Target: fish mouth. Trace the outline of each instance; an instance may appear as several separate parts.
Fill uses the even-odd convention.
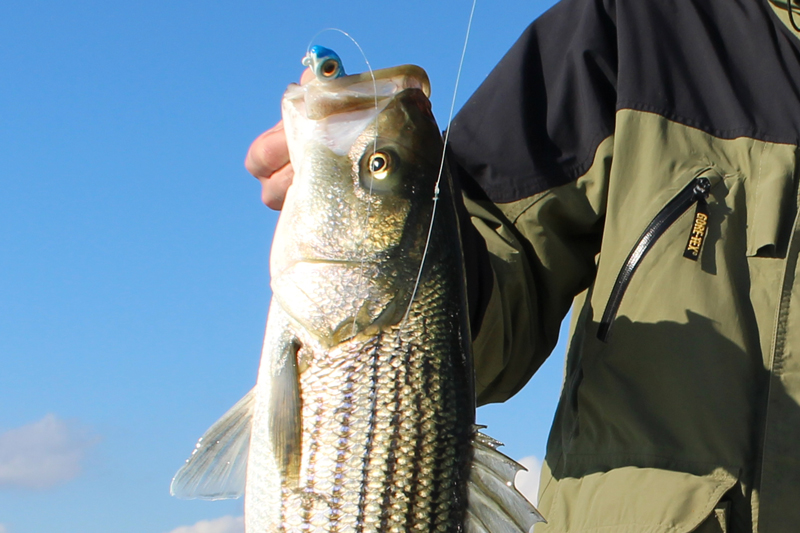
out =
[[[293,104],[302,115],[311,120],[320,120],[337,114],[377,108],[381,110],[393,96],[406,89],[420,89],[428,98],[430,94],[430,83],[426,72],[420,67],[413,65],[403,65],[394,67],[351,75],[329,80],[313,80],[303,85],[291,84],[285,94],[285,99]]]

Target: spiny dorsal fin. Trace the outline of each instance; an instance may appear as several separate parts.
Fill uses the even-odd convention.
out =
[[[468,484],[468,508],[466,526],[468,533],[528,533],[535,523],[545,521],[541,514],[514,486],[514,480],[516,473],[526,468],[496,450],[502,444],[479,431],[477,426],[473,436],[473,459]]]
[[[244,491],[246,471],[255,401],[255,392],[251,390],[227,412],[201,437],[186,464],[177,472],[170,485],[170,493],[177,498],[214,500],[236,498],[240,497]]]

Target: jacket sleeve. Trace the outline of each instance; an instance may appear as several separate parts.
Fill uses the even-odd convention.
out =
[[[451,125],[449,153],[454,180],[461,186],[471,226],[462,223],[474,344],[474,354],[479,404],[503,401],[519,390],[546,358],[556,344],[561,321],[567,313],[574,297],[590,285],[595,275],[595,256],[599,252],[605,206],[606,188],[613,149],[617,61],[613,5],[604,0],[563,0],[530,26],[465,105]]]

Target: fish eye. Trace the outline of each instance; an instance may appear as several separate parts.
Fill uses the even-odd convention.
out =
[[[391,166],[391,159],[388,153],[382,152],[376,152],[370,156],[368,163],[368,167],[372,177],[378,180],[382,180],[387,177]]]
[[[321,73],[326,77],[330,77],[335,75],[337,71],[339,66],[338,62],[334,59],[327,59],[321,66]]]
[[[404,181],[403,177],[405,172],[404,163],[402,159],[394,148],[386,146],[379,146],[377,150],[373,151],[369,149],[362,155],[358,165],[359,180],[362,188],[372,194],[380,195],[399,192]]]

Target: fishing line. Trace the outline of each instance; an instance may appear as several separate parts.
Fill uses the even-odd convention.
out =
[[[374,107],[375,113],[374,126],[373,153],[377,152],[378,130],[378,118],[379,112],[377,84],[373,69],[363,49],[354,37],[345,31],[336,27],[332,27],[321,30],[313,36],[308,45],[306,55],[309,55],[314,42],[321,34],[328,31],[332,31],[340,33],[346,37],[354,44],[361,54],[370,74],[372,82],[373,88]],[[374,177],[370,174],[369,192],[367,199],[366,222],[363,228],[369,228],[373,197],[373,189]],[[365,286],[366,279],[364,274],[366,261],[366,257],[363,256],[360,263],[359,279],[361,284],[361,289]],[[357,334],[357,319],[358,313],[356,309],[353,316],[352,335]]]
[[[369,71],[373,87],[373,101],[375,114],[374,123],[373,154],[377,153],[379,117],[378,95],[377,84],[373,69],[362,48],[356,40],[346,32],[337,28],[328,28],[317,33],[309,44],[307,51],[307,56],[313,42],[321,33],[329,30],[337,31],[349,38],[358,49]],[[377,374],[379,350],[374,352],[372,364],[373,368],[372,384],[370,388],[370,392],[372,407],[369,420],[370,429],[365,449],[372,450],[377,414],[377,397],[376,393],[378,378]],[[369,229],[373,200],[373,186],[375,178],[370,171],[369,191],[367,199],[366,221],[364,228]],[[360,262],[358,279],[362,289],[366,285],[367,281],[365,274],[366,254],[363,254]],[[359,309],[354,309],[352,328],[351,332],[354,337],[357,333],[357,322]],[[365,453],[362,469],[362,479],[366,478],[367,474],[366,470],[368,466],[370,453]],[[366,507],[365,501],[366,493],[362,492],[359,503],[359,516]],[[337,469],[345,466],[337,460]]]
[[[315,40],[322,34],[326,32],[331,31],[340,33],[349,39],[354,44],[361,54],[370,74],[373,86],[374,106],[377,113],[378,109],[378,105],[377,84],[373,69],[363,49],[357,41],[348,33],[340,28],[330,27],[319,31],[313,36],[308,45],[306,55],[310,54],[311,48]],[[377,150],[378,126],[378,118],[376,114],[375,123],[375,137],[373,145],[373,151]],[[372,191],[372,180],[370,186],[370,194]]]
[[[435,183],[432,212],[430,223],[419,269],[409,303],[402,321],[400,322],[405,322],[409,315],[420,284],[426,258],[428,254],[430,245],[434,222],[439,199],[440,185],[444,170],[446,149],[449,139],[450,128],[455,106],[459,83],[471,30],[477,0],[473,0],[472,4],[456,78],[443,144],[442,154],[437,179]]]

